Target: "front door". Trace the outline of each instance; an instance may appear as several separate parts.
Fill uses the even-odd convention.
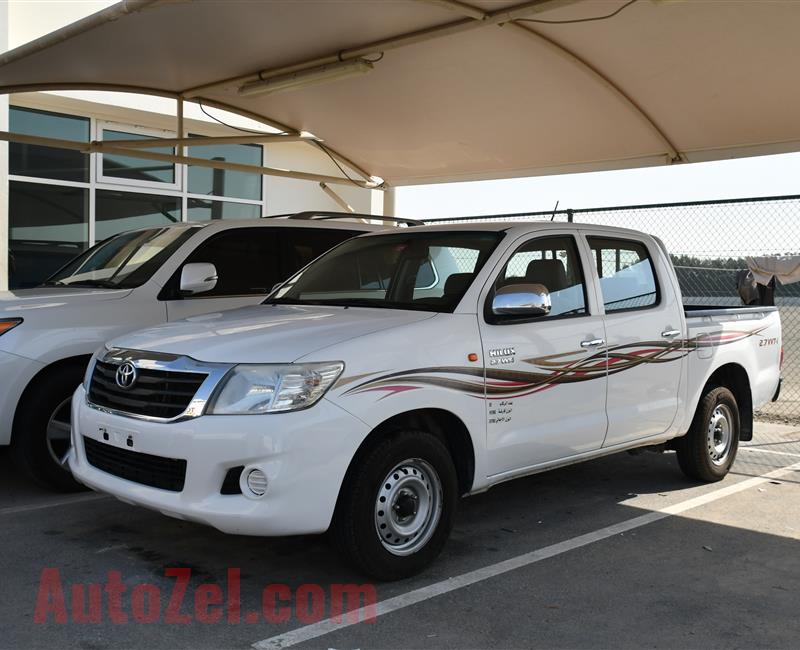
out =
[[[570,233],[522,239],[500,266],[500,271],[482,294],[480,309],[481,332],[486,371],[487,440],[489,475],[499,475],[601,448],[606,431],[606,364],[603,317],[592,313],[596,306],[592,287],[587,287],[581,259],[588,260],[588,249]],[[499,288],[533,283],[544,285],[550,293],[552,308],[548,315],[523,318],[493,314],[491,307],[494,294]]]

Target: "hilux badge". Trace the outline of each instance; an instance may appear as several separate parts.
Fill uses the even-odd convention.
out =
[[[138,372],[135,366],[129,360],[118,367],[115,378],[118,386],[123,389],[128,389],[132,388],[136,381],[138,376]]]

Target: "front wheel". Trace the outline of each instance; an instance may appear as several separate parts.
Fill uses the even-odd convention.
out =
[[[71,492],[86,489],[74,479],[64,460],[71,444],[70,434],[71,398],[83,377],[85,367],[79,364],[71,364],[50,370],[30,387],[18,407],[12,437],[12,451],[17,466],[36,482],[47,488],[62,492]]]
[[[709,482],[719,481],[726,476],[736,457],[740,435],[740,420],[738,406],[734,395],[726,387],[716,387],[708,390],[700,402],[689,432],[677,442],[676,448],[678,461],[683,472],[691,478]]]
[[[334,541],[342,555],[365,574],[380,580],[398,580],[418,573],[439,554],[447,539],[453,524],[458,496],[458,481],[453,461],[446,446],[435,436],[421,431],[399,431],[381,441],[357,462],[343,488],[334,518],[332,532]]]

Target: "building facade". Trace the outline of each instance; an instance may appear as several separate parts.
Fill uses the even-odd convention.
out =
[[[191,220],[258,218],[301,210],[341,210],[340,206],[314,182],[98,153],[86,154],[76,151],[15,143],[0,146],[0,289],[26,288],[40,284],[71,258],[99,241],[125,230]],[[3,98],[0,104],[0,130],[81,142],[176,137],[175,101],[167,99],[98,92],[65,92],[61,93],[26,93]],[[245,144],[187,147],[187,156],[337,175],[341,173],[324,152],[303,142],[260,145]],[[50,13],[46,32],[64,25],[109,3],[0,2],[0,48],[14,47],[40,35],[42,26],[36,19],[46,4]],[[191,136],[226,136],[256,129],[267,134],[270,130],[235,115],[187,104],[184,130]],[[380,193],[340,184],[335,192],[359,213],[380,212]],[[160,153],[177,153],[173,146],[152,149]]]

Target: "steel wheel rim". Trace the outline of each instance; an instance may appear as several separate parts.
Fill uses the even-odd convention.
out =
[[[430,464],[420,459],[408,459],[396,465],[383,480],[376,496],[374,514],[376,532],[384,548],[393,555],[408,556],[418,551],[426,545],[435,531],[441,516],[442,504],[442,487],[438,474]]]
[[[724,464],[727,460],[730,454],[733,440],[733,425],[734,421],[731,409],[726,404],[718,404],[712,413],[708,427],[707,438],[707,447],[710,459],[713,464],[719,466]]]
[[[63,465],[64,461],[71,446],[71,397],[68,397],[57,406],[51,414],[46,427],[46,443],[48,452],[53,460],[59,465]]]

